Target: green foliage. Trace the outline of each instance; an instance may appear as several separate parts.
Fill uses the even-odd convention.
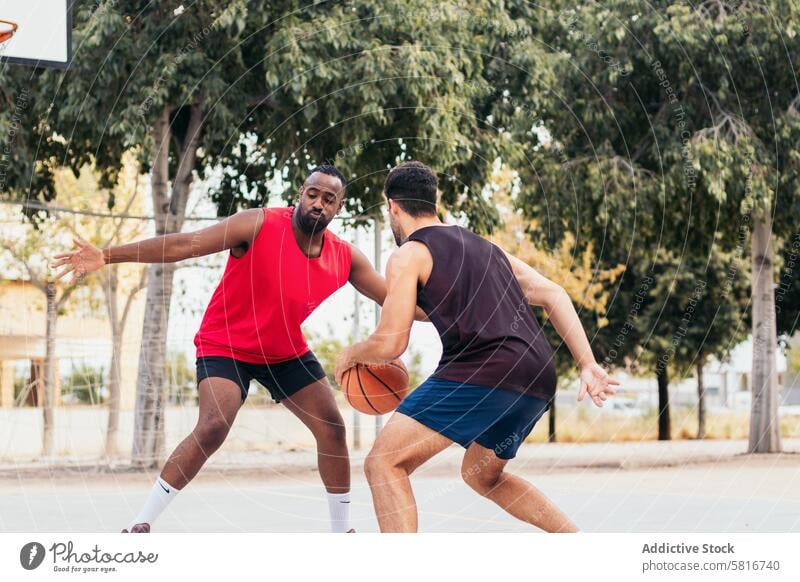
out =
[[[792,31],[800,11],[797,2],[778,0],[763,2],[704,2],[694,6],[672,0],[663,0],[645,5],[629,0],[579,3],[551,2],[545,25],[537,32],[553,52],[553,69],[558,80],[543,108],[528,108],[514,83],[504,85],[509,97],[496,103],[496,117],[511,119],[520,108],[527,114],[513,127],[520,151],[515,168],[521,175],[521,207],[542,224],[535,236],[552,246],[574,232],[579,250],[592,244],[598,252],[597,269],[624,263],[627,271],[614,288],[607,315],[609,326],[589,330],[598,354],[612,364],[637,357],[639,345],[652,355],[650,364],[669,351],[671,361],[689,361],[703,352],[720,356],[750,328],[745,273],[748,257],[750,224],[769,212],[775,216],[774,230],[779,237],[789,237],[800,222],[796,145],[800,129],[797,86],[793,75],[800,52],[800,37]],[[687,302],[699,281],[707,282],[699,304],[691,307]],[[685,335],[677,329],[688,308],[696,309]],[[728,271],[735,263],[735,274],[729,283]],[[679,348],[672,349],[676,334],[680,335]],[[545,128],[549,134],[530,130],[537,126]]]
[[[777,242],[794,240],[800,221],[800,100],[794,75],[800,67],[800,5],[794,0],[724,0],[688,4],[677,0],[531,3],[520,0],[484,0],[319,2],[236,0],[198,0],[177,13],[178,2],[78,3],[74,10],[76,56],[68,72],[8,67],[0,70],[0,142],[8,145],[1,190],[17,195],[51,199],[53,168],[65,162],[75,170],[92,161],[106,183],[117,181],[124,152],[137,145],[145,168],[153,159],[151,127],[160,116],[169,115],[176,141],[185,135],[188,105],[203,103],[202,149],[195,167],[204,178],[220,168],[222,177],[212,194],[221,215],[265,202],[271,176],[295,185],[311,164],[333,160],[353,180],[346,203],[350,212],[368,212],[381,201],[381,184],[387,168],[404,158],[420,158],[441,171],[443,202],[478,231],[492,231],[498,223],[498,212],[485,188],[497,157],[520,174],[519,207],[540,226],[530,234],[547,250],[573,236],[578,257],[592,247],[599,272],[624,264],[627,271],[611,286],[606,315],[585,320],[598,356],[615,365],[636,357],[638,345],[654,353],[668,345],[676,332],[671,318],[685,312],[684,294],[698,279],[723,282],[730,263],[747,259],[749,224],[770,212]],[[697,324],[719,326],[741,315],[744,328],[750,326],[735,284],[725,298],[708,296]],[[782,303],[778,325],[786,334],[795,329],[800,292],[791,292]],[[712,334],[699,340],[709,353],[716,353],[739,336],[720,337],[715,345]],[[732,303],[730,315],[714,317],[714,300]],[[169,162],[174,170],[177,147],[173,143]]]
[[[23,392],[27,392],[29,383],[29,374],[20,374],[15,370],[14,383],[14,401],[17,402],[20,398]]]
[[[800,348],[795,347],[788,350],[788,366],[791,372],[796,375],[800,375]]]
[[[800,230],[784,243],[780,264],[780,269],[775,294],[777,330],[780,335],[779,339],[785,344],[797,332],[800,321]],[[799,199],[796,204],[800,204]]]
[[[493,161],[509,149],[511,135],[504,126],[487,120],[500,79],[512,78],[530,104],[540,103],[540,88],[552,81],[543,47],[531,33],[540,16],[528,2],[487,0],[403,1],[320,2],[235,0],[222,4],[215,0],[198,0],[175,12],[180,3],[133,0],[123,3],[110,1],[76,4],[74,11],[74,63],[67,72],[8,68],[0,71],[0,95],[8,104],[27,92],[8,183],[15,195],[52,199],[52,174],[56,165],[66,163],[76,171],[91,161],[100,172],[104,188],[117,180],[123,152],[138,145],[145,171],[154,158],[152,128],[159,116],[168,115],[177,141],[184,138],[190,104],[203,104],[202,148],[195,167],[203,177],[223,168],[213,196],[221,215],[265,202],[271,177],[279,176],[295,186],[311,164],[333,160],[354,180],[346,203],[351,212],[367,212],[381,202],[381,185],[387,169],[403,158],[420,158],[443,172],[442,196],[449,209],[480,231],[491,230],[498,219],[489,199],[481,194]],[[10,111],[0,113],[0,139],[9,135]],[[170,152],[171,177],[178,160],[176,142]]]
[[[407,363],[407,367],[409,374],[409,385],[411,390],[417,388],[425,379],[422,370],[423,359],[422,352],[415,350],[411,347],[409,355],[410,356]]]
[[[95,367],[83,362],[80,366],[74,367],[70,373],[62,379],[62,399],[67,402],[96,405],[104,402],[107,396],[106,377],[106,370],[102,367]]]
[[[682,377],[692,374],[697,361],[704,362],[712,355],[723,361],[727,360],[732,349],[750,334],[750,303],[749,262],[733,254],[722,253],[715,250],[710,257],[687,256],[680,260],[673,256],[661,257],[652,275],[654,282],[644,301],[638,331],[639,337],[648,337],[648,350],[642,358],[651,367],[668,365]]]
[[[333,330],[329,326],[327,334],[310,333],[306,330],[306,335],[309,345],[326,373],[327,378],[331,386],[339,389],[334,376],[336,360],[341,352],[346,346],[344,342],[334,336]]]
[[[179,405],[187,403],[195,403],[197,399],[196,370],[190,363],[185,352],[171,352],[166,359],[166,376],[168,380],[168,402]]]

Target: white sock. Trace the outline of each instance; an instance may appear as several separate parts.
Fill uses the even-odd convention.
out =
[[[326,492],[329,506],[331,523],[331,533],[347,533],[350,529],[350,493],[336,494]]]
[[[176,496],[180,491],[159,477],[156,481],[144,506],[134,520],[131,526],[141,523],[145,523],[152,525],[156,519]]]

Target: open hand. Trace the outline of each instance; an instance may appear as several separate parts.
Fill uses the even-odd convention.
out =
[[[620,382],[608,374],[597,362],[584,366],[581,370],[580,376],[581,388],[578,397],[578,401],[582,401],[587,392],[595,405],[599,407],[603,407],[603,402],[610,396],[616,394],[616,390],[612,387],[620,385]]]
[[[50,267],[61,270],[56,275],[57,279],[61,279],[67,275],[73,273],[69,283],[73,284],[77,282],[87,274],[98,270],[105,265],[105,260],[103,256],[103,252],[82,239],[75,237],[73,240],[78,250],[61,253],[54,256],[55,261]]]

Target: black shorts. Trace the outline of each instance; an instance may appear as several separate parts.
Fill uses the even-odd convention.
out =
[[[198,358],[196,362],[197,384],[208,377],[219,377],[233,381],[240,387],[243,403],[247,398],[250,382],[254,379],[267,389],[276,403],[291,396],[306,386],[324,378],[326,374],[313,353],[310,351],[298,358],[274,364],[253,364],[221,356],[210,356]]]

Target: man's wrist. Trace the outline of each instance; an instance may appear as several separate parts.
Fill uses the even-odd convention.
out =
[[[101,250],[101,254],[103,259],[104,265],[106,265],[110,264],[111,260],[110,249],[106,248],[108,249],[103,249]]]
[[[343,359],[346,365],[347,369],[351,368],[358,363],[354,357],[355,353],[355,349],[358,344],[355,344],[346,349]]]

